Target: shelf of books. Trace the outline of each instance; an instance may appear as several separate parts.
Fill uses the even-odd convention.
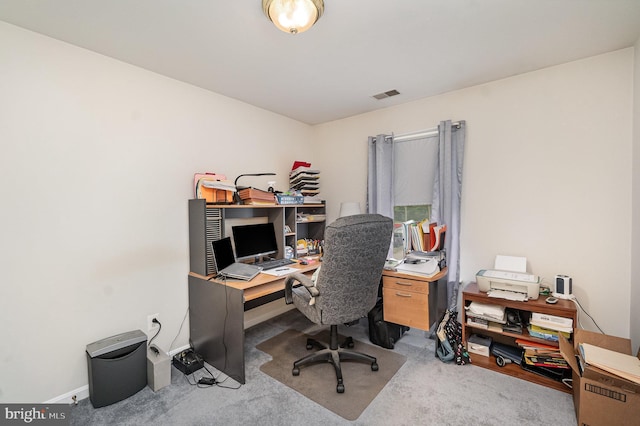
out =
[[[469,283],[463,292],[463,309],[462,318],[463,340],[471,358],[472,364],[569,393],[571,389],[566,382],[571,378],[571,370],[559,351],[559,334],[571,339],[577,320],[577,311],[575,306],[570,300],[561,300],[555,305],[547,304],[543,297],[523,302],[496,298],[489,298],[486,293],[480,292],[476,283]]]

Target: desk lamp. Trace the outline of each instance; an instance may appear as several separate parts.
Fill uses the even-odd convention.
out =
[[[242,174],[236,177],[235,181],[234,182],[234,186],[236,186],[236,191],[234,195],[236,205],[237,204],[242,204],[239,194],[240,189],[245,189],[249,187],[238,187],[237,184],[238,180],[242,177],[247,176],[275,176],[276,174],[277,173],[267,172],[265,173],[254,173]]]

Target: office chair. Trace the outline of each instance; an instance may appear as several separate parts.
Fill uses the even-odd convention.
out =
[[[351,323],[367,315],[377,301],[379,285],[385,261],[391,243],[393,224],[392,219],[376,214],[358,214],[340,218],[326,227],[324,250],[321,267],[315,283],[305,275],[297,273],[289,276],[285,282],[285,300],[287,304],[292,304],[311,321],[321,325],[330,325],[330,343],[326,344],[312,339],[307,340],[307,349],[319,348],[321,349],[294,362],[292,374],[297,377],[300,373],[300,367],[313,363],[330,362],[334,365],[337,378],[337,393],[343,393],[345,389],[341,369],[341,360],[353,360],[370,363],[372,371],[378,371],[377,358],[348,349],[354,347],[353,340],[350,336],[339,346],[337,325]],[[294,287],[298,283],[303,285]]]

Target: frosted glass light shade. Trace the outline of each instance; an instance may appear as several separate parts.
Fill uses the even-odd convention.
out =
[[[359,202],[342,202],[340,208],[339,217],[342,217],[352,215],[361,214],[361,210]]]
[[[322,15],[324,8],[323,0],[263,0],[263,11],[278,29],[291,34],[295,34],[303,32],[311,28]]]

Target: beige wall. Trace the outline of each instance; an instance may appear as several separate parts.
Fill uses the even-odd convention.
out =
[[[192,197],[192,175],[200,170],[224,173],[233,180],[239,173],[277,171],[278,186],[285,188],[292,160],[307,158],[307,146],[312,134],[309,126],[230,99],[4,23],[0,22],[0,190],[3,206],[0,210],[0,294],[0,402],[42,402],[87,385],[87,370],[84,352],[88,343],[125,331],[140,329],[146,332],[146,315],[159,313],[163,328],[155,342],[166,351],[176,336],[187,309],[188,237],[187,200]],[[188,345],[188,320],[173,347]],[[255,182],[266,189],[267,177]]]
[[[635,44],[634,67],[634,82],[633,89],[634,97],[633,120],[633,163],[632,167],[633,171],[633,190],[632,221],[633,225],[632,230],[632,244],[631,259],[635,259],[631,265],[631,290],[630,305],[631,309],[630,328],[631,337],[634,344],[633,353],[637,352],[640,346],[640,262],[636,261],[640,258],[640,38]]]
[[[311,128],[283,117],[0,22],[0,177],[0,186],[5,208],[0,209],[0,255],[4,261],[0,273],[0,402],[45,401],[87,385],[85,344],[123,331],[146,328],[146,315],[159,312],[164,329],[156,341],[165,351],[188,344],[188,324],[177,334],[187,308],[186,275],[188,271],[187,199],[192,196],[190,176],[196,171],[215,171],[233,178],[242,172],[277,171],[278,188],[284,188],[292,160],[307,160],[322,171],[322,193],[328,201],[330,220],[337,216],[340,200],[364,201],[366,192],[366,136],[381,133],[403,133],[434,127],[441,119],[468,120],[463,199],[462,278],[471,281],[478,269],[490,266],[496,253],[528,256],[530,270],[548,279],[558,272],[573,275],[576,295],[607,333],[629,336],[630,309],[632,85],[633,49],[627,49]],[[264,185],[267,178],[242,182]],[[584,327],[594,328],[582,314]],[[29,365],[27,374],[15,365]]]
[[[461,253],[461,278],[466,282],[473,280],[478,269],[491,267],[497,254],[527,256],[530,271],[551,282],[555,274],[567,274],[573,276],[574,294],[607,334],[629,336],[630,305],[631,156],[633,49],[629,48],[590,58],[318,126],[314,129],[319,142],[317,166],[323,171],[323,190],[328,200],[329,215],[335,219],[340,201],[354,199],[364,203],[366,195],[366,137],[380,133],[405,133],[430,128],[443,119],[467,120],[467,138],[463,182]],[[579,316],[584,328],[595,329],[585,314]]]

